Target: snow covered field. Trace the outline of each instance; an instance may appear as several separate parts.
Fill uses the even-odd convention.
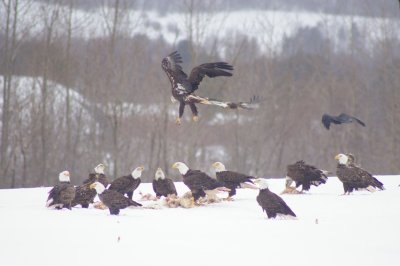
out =
[[[235,201],[218,203],[190,209],[124,209],[119,216],[110,216],[108,210],[74,208],[60,211],[49,210],[44,207],[49,188],[43,188],[0,190],[0,264],[5,266],[20,265],[186,265],[378,265],[399,265],[400,257],[400,176],[377,176],[385,184],[386,190],[373,193],[365,192],[357,192],[349,196],[340,196],[343,192],[341,183],[334,177],[330,177],[326,185],[317,188],[313,187],[309,193],[304,195],[282,195],[284,199],[298,216],[298,220],[268,220],[255,200],[258,190],[239,190]],[[279,194],[284,189],[284,180],[269,180],[271,190]],[[141,184],[133,196],[138,201],[140,197],[137,191],[152,192],[151,184]],[[188,189],[181,183],[177,183],[178,193],[183,194]]]

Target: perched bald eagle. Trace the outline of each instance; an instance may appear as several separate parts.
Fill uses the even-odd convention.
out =
[[[310,189],[311,185],[318,186],[321,184],[325,184],[327,180],[327,174],[330,172],[323,170],[319,169],[311,165],[307,164],[302,160],[287,166],[286,183],[287,189],[294,181],[296,188],[302,185],[302,191],[307,191]]]
[[[88,178],[82,182],[84,183],[82,184],[89,184],[89,185],[97,181],[102,183],[106,188],[109,183],[109,181],[104,171],[105,169],[105,165],[103,164],[99,164],[94,168],[95,172],[96,173],[90,173]]]
[[[116,191],[107,189],[99,182],[95,182],[89,186],[91,189],[95,189],[102,203],[107,207],[108,207],[111,215],[118,215],[120,210],[126,208],[130,206],[143,206],[139,203],[134,201],[133,200],[126,197],[122,194]]]
[[[94,168],[95,172],[96,173],[90,173],[88,179],[84,180],[82,185],[76,187],[76,192],[75,197],[72,203],[72,206],[82,205],[82,208],[88,208],[89,204],[93,203],[94,199],[96,195],[96,191],[95,190],[90,188],[90,185],[97,181],[103,184],[104,188],[105,186],[106,188],[109,183],[108,179],[105,175],[104,173],[105,167],[103,164],[99,164]]]
[[[127,176],[123,176],[118,178],[113,181],[112,182],[109,188],[109,190],[113,190],[118,192],[124,195],[125,193],[128,197],[128,198],[132,199],[134,191],[135,191],[140,184],[141,183],[141,179],[140,179],[142,172],[145,168],[143,166],[139,166],[133,170],[131,174]]]
[[[221,106],[219,107],[234,109],[253,109],[257,107],[256,98],[252,98],[250,102],[240,102],[236,103],[228,102],[224,102],[195,95],[194,93],[205,76],[212,78],[220,76],[224,76],[228,77],[233,75],[230,71],[234,70],[232,66],[225,62],[218,62],[202,64],[192,69],[189,78],[179,65],[182,63],[182,59],[179,53],[175,51],[162,60],[162,68],[170,80],[172,89],[172,95],[175,100],[179,101],[180,104],[179,109],[179,115],[175,122],[180,125],[186,104],[190,106],[193,116],[194,121],[198,121],[198,112],[195,104],[203,104]]]
[[[70,184],[70,174],[68,171],[64,171],[59,174],[59,181],[60,183],[52,188],[49,192],[48,199],[47,197],[46,207],[50,208],[59,209],[66,208],[71,210],[71,205],[73,200],[75,196],[75,188],[74,186]]]
[[[169,195],[173,195],[177,196],[177,191],[175,187],[174,183],[170,178],[166,178],[164,173],[161,168],[158,168],[155,174],[155,178],[153,179],[152,184],[153,189],[156,194],[157,198],[162,196],[166,197]]]
[[[256,199],[258,203],[262,208],[262,210],[266,212],[269,219],[272,218],[276,218],[277,216],[290,217],[296,217],[295,213],[288,206],[281,197],[270,191],[268,187],[268,182],[262,178],[254,179],[254,183],[258,185],[260,189],[259,193]]]
[[[183,177],[183,182],[191,191],[195,201],[196,201],[201,197],[205,197],[207,192],[212,193],[217,190],[220,191],[229,191],[223,184],[215,179],[209,176],[205,173],[199,170],[193,170],[188,168],[183,162],[177,162],[172,165],[172,168],[177,169]]]
[[[365,127],[365,123],[353,116],[348,115],[344,113],[342,113],[338,116],[332,116],[327,114],[323,114],[322,118],[322,122],[325,127],[325,128],[329,130],[331,122],[332,123],[336,124],[351,123],[355,121],[359,123],[361,125]]]
[[[336,172],[339,179],[343,184],[344,194],[349,194],[355,190],[367,190],[373,192],[377,189],[384,190],[383,184],[369,173],[363,169],[357,166],[352,162],[349,162],[349,156],[344,154],[339,154],[334,157],[338,162],[337,166],[337,170]]]
[[[224,165],[220,162],[216,162],[212,164],[212,166],[216,172],[216,176],[217,180],[222,183],[225,187],[230,189],[229,196],[230,197],[234,196],[236,193],[236,188],[250,188],[257,189],[252,180],[253,179],[255,179],[255,177],[248,175],[247,175],[232,171],[227,171]]]

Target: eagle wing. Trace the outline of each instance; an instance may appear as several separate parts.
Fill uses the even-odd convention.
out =
[[[350,123],[354,121],[358,122],[361,125],[365,127],[365,123],[359,119],[353,116],[348,115],[344,113],[342,113],[336,118],[342,123]]]
[[[331,122],[334,122],[335,121],[332,116],[331,116],[327,114],[323,114],[322,118],[322,122],[325,127],[325,128],[329,130]]]
[[[219,76],[232,76],[232,73],[228,72],[229,71],[233,70],[233,66],[232,66],[225,62],[215,62],[213,63],[208,63],[202,64],[192,69],[188,79],[192,86],[191,87],[192,90],[188,93],[191,93],[199,88],[198,87],[198,86],[205,76],[207,76],[211,78]]]
[[[254,179],[254,177],[240,173],[232,171],[222,171],[216,173],[217,180],[223,183],[233,183],[237,185],[238,187],[240,184],[241,183],[248,182],[252,183],[254,182],[250,179]]]
[[[126,193],[128,192],[133,191],[140,185],[141,181],[141,179],[140,178],[134,179],[133,177],[129,176],[124,176],[116,179],[112,182],[109,188],[109,190],[113,190],[118,192],[121,193]]]
[[[184,73],[180,64],[182,63],[182,58],[180,54],[176,51],[174,51],[162,60],[162,67],[165,72],[171,71],[176,77],[187,79],[187,75]]]
[[[185,175],[184,180],[185,185],[187,185],[192,191],[192,189],[199,190],[197,189],[207,190],[211,190],[219,187],[223,187],[224,186],[220,182],[204,173],[204,172],[197,170],[192,170]]]
[[[110,190],[106,190],[101,194],[99,196],[100,200],[108,207],[114,209],[114,208],[118,209],[122,209],[131,206],[142,206],[141,204],[134,201],[124,196],[116,191]]]
[[[153,189],[156,194],[156,196],[166,196],[170,194],[174,194],[177,195],[177,192],[174,184],[172,180],[170,179],[165,179],[163,180],[153,180]]]

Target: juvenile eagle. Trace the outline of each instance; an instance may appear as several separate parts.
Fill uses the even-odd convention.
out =
[[[361,168],[357,166],[352,162],[349,162],[349,156],[344,154],[339,154],[334,157],[338,162],[337,166],[337,170],[336,172],[339,179],[343,184],[344,194],[349,194],[355,190],[367,190],[371,192],[374,192],[376,188],[381,189],[379,190],[384,190],[383,183],[382,183],[374,177],[368,172]]]
[[[252,180],[253,179],[255,179],[255,177],[248,175],[232,171],[227,171],[224,165],[220,162],[216,162],[212,164],[212,166],[216,172],[216,177],[218,181],[222,183],[225,187],[230,189],[229,196],[229,198],[235,195],[236,193],[236,188],[251,188],[255,189],[257,188]]]
[[[95,172],[96,173],[90,173],[88,179],[84,180],[82,185],[76,187],[76,192],[75,197],[72,203],[72,206],[81,205],[83,209],[84,208],[88,208],[90,203],[94,203],[93,202],[96,195],[96,191],[95,190],[90,188],[90,185],[94,183],[95,182],[100,182],[106,188],[109,183],[108,178],[106,177],[104,173],[105,167],[103,164],[99,164],[94,168]]]
[[[322,118],[322,122],[325,127],[325,128],[329,130],[330,126],[331,123],[338,124],[347,123],[351,123],[355,121],[359,123],[361,125],[365,127],[365,123],[353,116],[348,115],[344,113],[342,113],[338,116],[332,116],[327,114],[323,114]]]
[[[140,184],[141,183],[141,179],[140,179],[142,172],[145,168],[143,166],[139,166],[133,170],[131,174],[127,176],[123,176],[118,178],[113,181],[112,182],[109,188],[109,190],[113,190],[118,192],[124,195],[125,193],[128,197],[128,198],[132,199],[134,191],[135,191]]]
[[[292,211],[282,198],[269,190],[268,186],[268,182],[262,178],[254,179],[254,183],[258,185],[260,189],[259,193],[256,199],[258,203],[262,208],[262,210],[266,212],[269,219],[278,217],[276,216],[296,217],[295,213]]]
[[[126,208],[130,206],[142,206],[141,204],[130,199],[126,197],[117,191],[106,189],[101,182],[95,182],[89,186],[91,189],[95,189],[99,197],[99,198],[104,205],[108,207],[111,215],[118,215],[120,210]]]
[[[71,209],[71,205],[73,200],[75,196],[75,188],[74,186],[70,184],[70,174],[68,171],[64,171],[59,174],[59,181],[60,183],[52,188],[49,192],[48,199],[47,197],[46,207],[51,208],[60,209],[64,208]]]
[[[177,169],[183,177],[183,182],[191,191],[195,201],[197,201],[201,197],[206,197],[206,192],[213,193],[217,190],[226,191],[230,191],[222,183],[213,178],[209,176],[205,173],[199,170],[193,170],[188,168],[183,162],[177,162],[172,165],[172,168]]]
[[[166,197],[169,195],[173,195],[177,196],[177,191],[173,181],[169,178],[166,178],[164,173],[161,168],[158,168],[155,174],[155,177],[152,182],[152,186],[155,193],[158,198],[162,196]]]
[[[293,164],[287,166],[286,183],[286,188],[290,187],[290,186],[294,181],[296,188],[302,185],[302,191],[307,191],[310,189],[311,185],[318,186],[327,182],[327,174],[330,172],[323,170],[319,169],[311,165],[305,164],[304,160],[301,160]]]
[[[171,82],[172,94],[173,98],[179,102],[179,115],[176,121],[177,125],[181,123],[181,119],[183,115],[186,104],[190,106],[193,116],[193,121],[198,121],[198,112],[195,104],[203,104],[221,106],[219,107],[234,109],[254,109],[257,105],[257,97],[253,97],[250,102],[240,102],[236,103],[228,102],[224,102],[195,95],[194,93],[205,76],[212,78],[220,76],[232,76],[232,74],[233,66],[232,66],[225,62],[205,63],[193,68],[189,76],[189,78],[183,70],[180,63],[182,63],[182,59],[179,53],[175,51],[162,60],[162,68],[165,72]]]

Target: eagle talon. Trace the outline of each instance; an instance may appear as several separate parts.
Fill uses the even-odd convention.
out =
[[[199,118],[197,115],[193,116],[192,118],[194,122],[198,122]]]
[[[175,122],[178,126],[179,125],[181,124],[181,119],[178,117]]]

